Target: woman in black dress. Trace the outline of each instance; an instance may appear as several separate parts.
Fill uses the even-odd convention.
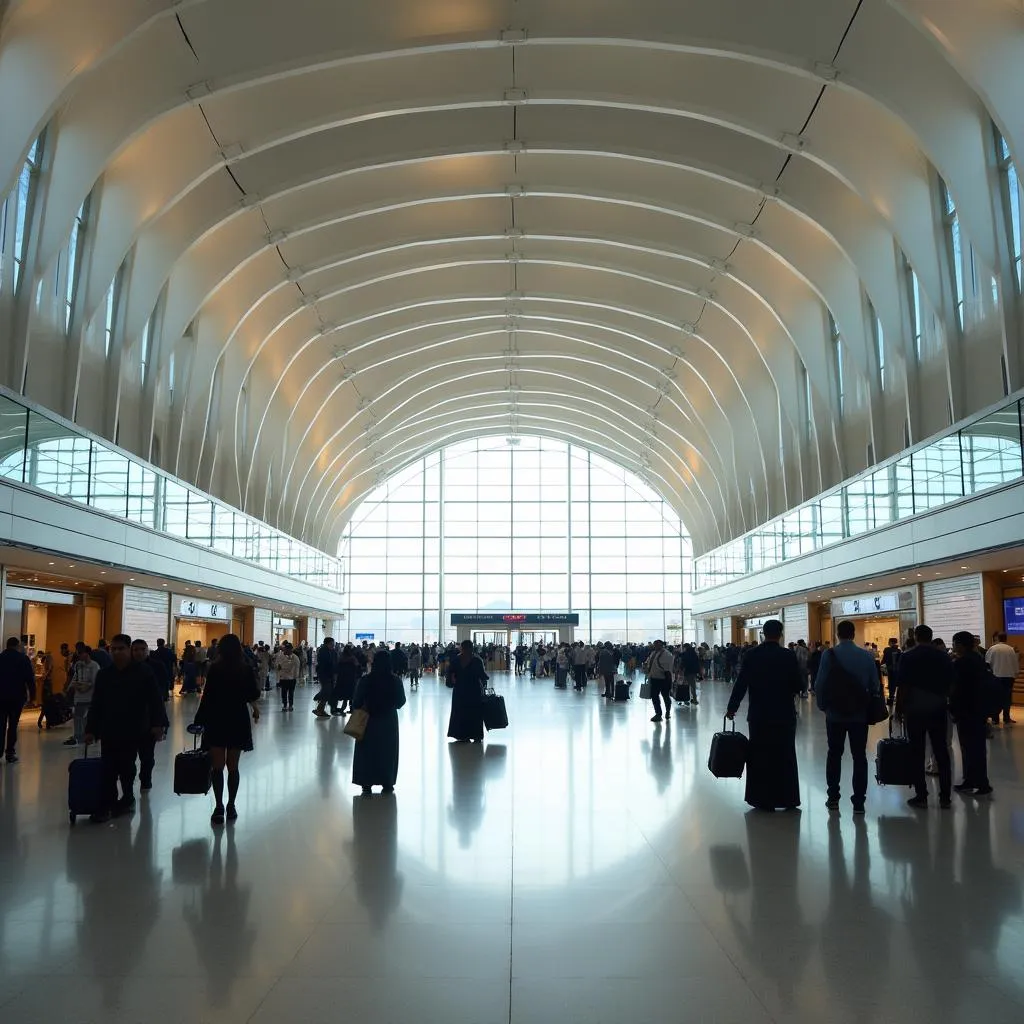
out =
[[[734,718],[745,696],[749,696],[748,723],[749,738],[745,798],[747,803],[758,810],[773,811],[778,808],[795,809],[800,805],[799,779],[795,743],[797,718],[794,701],[804,686],[795,654],[781,645],[783,626],[779,620],[769,620],[763,625],[764,643],[746,653],[728,704],[727,718]]]
[[[351,644],[347,644],[341,654],[338,661],[336,679],[333,694],[334,701],[339,702],[338,709],[340,714],[346,714],[354,696],[355,688],[360,676],[359,664],[354,653],[354,649]]]
[[[254,671],[244,656],[241,643],[235,634],[226,634],[217,648],[217,660],[210,665],[201,701],[195,716],[195,723],[203,726],[202,747],[211,753],[213,788],[216,806],[210,822],[216,825],[238,818],[235,803],[240,780],[239,767],[240,752],[253,750],[250,708],[253,722],[259,721],[258,701],[262,693]],[[224,767],[228,771],[228,801],[226,810],[223,801]]]
[[[485,684],[489,677],[480,658],[475,654],[472,641],[464,640],[458,654],[452,657],[448,671],[447,685],[453,689],[452,704],[448,733],[448,737],[460,742],[474,741],[482,742],[484,731],[482,698]]]
[[[389,659],[384,653],[374,659],[370,672],[357,682],[352,700],[352,710],[363,708],[369,716],[364,735],[356,744],[353,760],[352,784],[361,786],[364,797],[371,795],[373,785],[380,785],[385,793],[393,792],[397,779],[399,756],[398,710],[406,704],[406,696],[401,679],[392,673]]]

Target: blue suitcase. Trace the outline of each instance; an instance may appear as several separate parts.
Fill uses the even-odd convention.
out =
[[[70,825],[75,825],[77,815],[90,815],[98,813],[104,809],[103,776],[103,764],[99,757],[88,758],[89,745],[85,745],[83,756],[71,761],[68,766],[69,776],[68,799]]]

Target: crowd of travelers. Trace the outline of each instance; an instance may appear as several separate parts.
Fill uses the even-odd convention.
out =
[[[853,765],[851,804],[855,815],[864,814],[868,779],[867,740],[874,709],[881,703],[910,743],[913,796],[907,804],[920,811],[929,807],[928,774],[937,775],[939,808],[950,809],[953,792],[984,798],[994,792],[988,776],[986,739],[991,737],[993,726],[1015,724],[1011,714],[1013,684],[1019,670],[1019,657],[1004,633],[995,633],[987,650],[978,636],[962,630],[953,635],[950,647],[925,624],[918,625],[901,643],[892,637],[880,657],[873,646],[855,643],[856,624],[848,620],[837,623],[837,645],[820,644],[809,654],[805,643],[782,645],[783,623],[773,619],[763,625],[764,643],[743,652],[726,714],[732,719],[747,698],[749,742],[746,766],[746,800],[752,807],[767,811],[800,807],[799,784],[795,745],[798,697],[813,692],[819,709],[825,714],[828,750],[826,761],[827,808],[833,812],[840,807],[841,762],[848,745]],[[964,778],[954,787],[952,777],[952,742],[955,728]]]
[[[880,653],[872,644],[857,645],[852,621],[837,624],[838,643],[782,642],[782,624],[772,619],[763,626],[764,642],[724,645],[590,642],[504,646],[464,644],[339,644],[328,636],[317,649],[305,642],[244,645],[232,633],[204,645],[186,642],[180,656],[161,638],[151,651],[146,641],[121,635],[95,645],[62,646],[62,685],[53,685],[58,666],[50,665],[39,725],[74,720],[67,747],[100,741],[108,797],[96,820],[133,811],[136,775],[144,792],[151,789],[156,745],[169,729],[165,705],[172,695],[200,698],[193,722],[203,727],[203,746],[213,754],[214,825],[236,819],[240,753],[253,748],[251,723],[259,720],[259,702],[276,687],[284,714],[293,711],[296,685],[316,684],[313,713],[319,719],[359,716],[352,782],[369,795],[374,785],[393,793],[398,773],[398,711],[406,701],[404,680],[417,689],[424,674],[435,674],[453,689],[449,737],[460,743],[483,739],[482,703],[490,671],[510,671],[536,679],[552,677],[556,688],[584,691],[595,680],[599,696],[613,701],[627,695],[637,671],[646,678],[640,695],[652,700],[654,724],[670,720],[672,708],[698,705],[698,683],[717,680],[733,685],[726,717],[734,717],[744,699],[748,699],[749,749],[746,771],[746,802],[762,810],[796,808],[800,803],[795,743],[799,699],[813,696],[826,719],[828,751],[826,763],[827,807],[839,808],[841,761],[848,745],[853,763],[852,802],[854,813],[863,814],[867,787],[868,704],[883,699],[913,748],[917,771],[911,807],[928,807],[927,774],[937,775],[940,807],[949,807],[952,791],[990,796],[985,742],[995,725],[1011,725],[1012,688],[1020,660],[1004,634],[994,634],[987,650],[972,634],[958,631],[949,647],[922,624],[901,641],[893,637]],[[17,720],[35,695],[37,672],[17,637],[0,654],[0,730],[7,762],[17,762]],[[955,726],[965,778],[953,787],[951,754]]]

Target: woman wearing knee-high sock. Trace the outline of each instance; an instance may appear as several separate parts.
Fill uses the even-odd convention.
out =
[[[228,634],[221,639],[216,660],[210,666],[201,702],[194,721],[204,727],[202,744],[211,754],[212,781],[215,801],[215,806],[211,821],[215,826],[237,818],[236,797],[240,782],[239,763],[241,752],[253,750],[251,721],[258,721],[261,690],[255,673],[243,654],[241,643],[236,635]],[[223,797],[225,767],[227,771],[228,798],[226,808]]]

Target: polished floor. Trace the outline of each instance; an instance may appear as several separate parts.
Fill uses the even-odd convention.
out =
[[[183,745],[189,702],[174,701],[172,738],[160,748],[155,787],[131,820],[69,828],[66,809],[67,730],[38,734],[33,715],[22,718],[19,765],[0,767],[0,1017],[6,1022],[356,1022],[518,1024],[685,1022],[1016,1022],[1024,1021],[1024,725],[998,731],[990,746],[995,799],[956,798],[953,811],[910,812],[904,791],[871,786],[866,820],[823,808],[824,725],[805,703],[799,733],[803,811],[765,816],[745,808],[741,780],[716,781],[706,769],[708,744],[721,719],[725,687],[707,683],[700,709],[676,710],[669,725],[653,726],[647,703],[610,706],[595,696],[553,690],[550,681],[502,679],[512,726],[480,745],[451,747],[444,738],[450,694],[429,677],[401,713],[402,757],[397,795],[363,800],[349,784],[353,745],[338,720],[318,722],[306,709],[313,690],[300,687],[295,713],[283,716],[272,700],[256,730],[256,751],[244,757],[239,823],[214,831],[207,799],[172,795],[169,760]]]

